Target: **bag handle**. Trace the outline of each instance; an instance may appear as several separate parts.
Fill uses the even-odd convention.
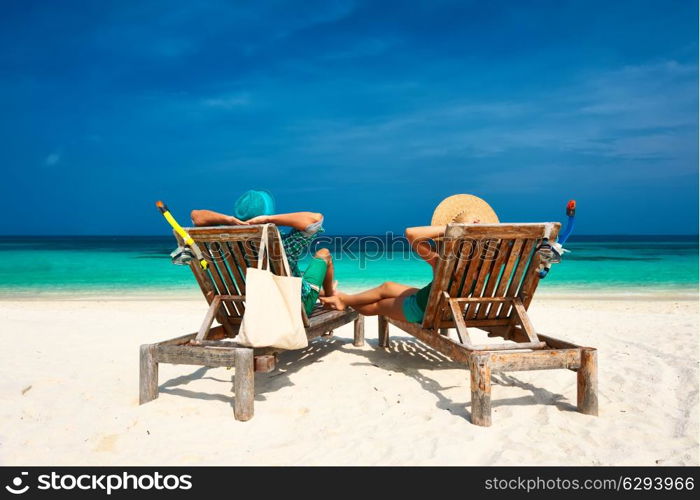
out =
[[[267,253],[267,269],[270,270],[270,264],[269,249],[267,245],[269,234],[269,228],[270,224],[265,224],[262,231],[261,242],[259,247],[258,260],[258,269],[262,269],[263,254]],[[286,254],[283,242],[280,240],[281,259],[287,276],[291,276],[291,273]]]
[[[258,256],[258,261],[257,268],[263,270],[263,255],[267,254],[267,269],[271,268],[270,267],[269,258],[269,252],[267,248],[268,230],[269,224],[263,225],[261,238],[259,247]]]
[[[283,240],[282,242],[280,237],[280,239],[281,258],[286,274],[286,276],[292,276],[288,262],[284,245]]]

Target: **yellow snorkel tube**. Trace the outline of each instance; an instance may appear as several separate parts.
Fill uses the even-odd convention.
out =
[[[165,204],[161,201],[157,201],[156,206],[169,224],[174,230],[183,240],[186,245],[190,247],[196,257],[199,261],[201,268],[205,270],[207,269],[208,264],[201,251],[193,239],[180,225],[174,218]]]

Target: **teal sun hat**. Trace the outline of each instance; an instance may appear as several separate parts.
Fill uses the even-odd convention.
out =
[[[275,213],[275,203],[272,194],[266,190],[249,190],[239,197],[235,204],[234,213],[235,217],[244,221],[261,215],[271,215]]]

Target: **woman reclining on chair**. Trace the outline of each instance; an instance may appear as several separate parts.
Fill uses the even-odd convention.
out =
[[[319,298],[327,308],[342,310],[349,306],[365,316],[381,315],[397,320],[421,324],[432,288],[432,282],[420,289],[399,283],[387,281],[375,288],[355,294],[348,294],[340,292],[333,296]],[[430,265],[434,273],[441,256],[430,240],[437,242],[444,236],[448,223],[499,223],[498,219],[492,208],[483,200],[471,195],[454,195],[440,202],[433,215],[431,226],[413,227],[405,229],[405,235],[411,247],[423,260]]]

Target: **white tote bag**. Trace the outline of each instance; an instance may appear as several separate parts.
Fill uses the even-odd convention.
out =
[[[270,261],[268,245],[268,224],[263,229],[259,251],[257,268],[249,267],[246,272],[246,291],[245,310],[239,333],[235,339],[237,343],[251,347],[274,347],[290,350],[307,347],[308,342],[301,315],[301,278],[291,276],[283,246],[280,246],[287,276],[277,276],[270,271]],[[267,264],[263,270],[263,263]]]

